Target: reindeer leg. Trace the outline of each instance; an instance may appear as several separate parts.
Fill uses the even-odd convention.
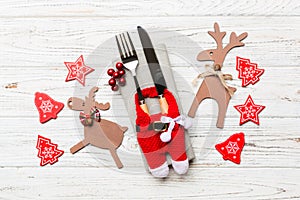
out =
[[[84,140],[81,141],[75,145],[70,149],[70,152],[73,154],[80,150],[89,144],[89,142],[88,141],[84,139]]]
[[[194,118],[196,114],[196,112],[200,103],[197,98],[198,97],[195,97],[188,113],[188,116]]]
[[[112,156],[116,164],[119,169],[123,167],[123,165],[120,160],[116,152],[116,149],[111,148],[109,149]]]
[[[128,129],[128,127],[123,127],[119,125],[119,126],[123,133],[127,131]]]
[[[197,108],[198,110],[199,105],[203,100],[204,99],[210,96],[206,93],[207,89],[202,88],[204,87],[207,87],[205,83],[204,84],[203,82],[199,89],[193,101],[188,113],[188,116],[194,118],[196,114]],[[205,86],[203,85],[205,84]]]
[[[227,91],[226,94],[226,98],[224,99],[225,98],[219,99],[214,99],[216,100],[218,104],[218,108],[219,110],[218,114],[217,125],[216,123],[217,128],[223,128],[224,126],[224,122],[225,118],[228,105],[229,104],[230,96]]]

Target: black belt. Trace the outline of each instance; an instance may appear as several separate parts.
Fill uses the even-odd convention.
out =
[[[151,123],[148,126],[147,130],[153,130],[157,132],[161,132],[167,130],[168,126],[168,123],[164,123],[160,121],[155,121]],[[139,132],[140,132],[140,126],[136,125],[136,131]]]

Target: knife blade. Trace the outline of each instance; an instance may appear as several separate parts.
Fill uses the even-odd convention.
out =
[[[139,26],[137,27],[141,43],[142,43],[144,54],[146,58],[151,75],[157,91],[159,99],[160,106],[162,114],[167,114],[168,112],[168,105],[166,100],[163,94],[165,89],[167,88],[167,86],[158,60],[152,43],[150,38],[147,32],[141,27]]]

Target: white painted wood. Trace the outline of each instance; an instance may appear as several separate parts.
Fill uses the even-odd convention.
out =
[[[252,168],[242,169],[238,168],[234,169],[230,168],[214,168],[204,169],[200,167],[193,167],[186,176],[181,177],[171,172],[170,177],[164,180],[155,179],[147,174],[127,174],[105,168],[65,168],[57,166],[52,167],[38,168],[6,168],[1,170],[0,179],[6,179],[6,183],[0,182],[1,194],[7,199],[51,199],[55,198],[66,199],[164,199],[236,199],[299,199],[299,169],[283,168],[274,169],[266,168]]]
[[[24,0],[14,0],[10,1],[1,1],[0,5],[1,17],[42,17],[55,16],[64,17],[68,16],[75,17],[91,17],[95,16],[100,17],[117,17],[117,18],[126,16],[137,17],[151,16],[149,17],[174,16],[299,16],[300,10],[300,5],[298,0],[280,0],[276,1],[268,0],[246,1],[241,1],[229,0],[225,1],[215,0],[206,1],[202,0],[191,0],[187,1],[181,0],[141,0],[103,0],[99,1],[95,0],[87,0],[83,1],[77,0],[71,0],[67,1],[61,0],[44,1],[36,0],[32,0],[28,1]]]
[[[297,80],[300,76],[299,58],[300,46],[300,2],[295,0],[221,1],[187,1],[177,0],[153,1],[122,0],[80,1],[76,0],[66,1],[61,0],[47,1],[2,0],[0,4],[0,46],[1,50],[0,81],[0,199],[142,199],[273,199],[300,199],[299,183],[300,177],[300,133],[300,84]],[[63,61],[73,61],[80,55],[88,56],[104,41],[125,30],[132,30],[138,25],[142,25],[146,28],[162,29],[176,31],[189,37],[199,43],[202,48],[214,47],[214,41],[206,32],[212,30],[214,21],[220,22],[221,30],[241,32],[247,31],[249,35],[245,42],[247,46],[234,50],[227,55],[223,72],[233,74],[234,80],[228,83],[239,89],[230,102],[223,131],[214,127],[216,119],[216,104],[208,100],[199,106],[194,127],[189,130],[196,158],[192,164],[188,175],[180,177],[172,172],[166,180],[157,180],[145,172],[138,149],[125,149],[127,142],[134,142],[132,126],[125,136],[125,142],[119,150],[120,158],[124,163],[125,168],[117,171],[108,151],[89,147],[71,156],[68,149],[82,138],[76,118],[78,114],[66,108],[60,113],[58,118],[43,125],[39,123],[33,100],[35,91],[44,91],[57,100],[65,103],[67,98],[73,96],[74,82],[64,83],[67,72]],[[223,161],[220,155],[214,149],[215,144],[224,140],[232,134],[243,131],[246,135],[246,144],[243,152],[241,165],[236,165],[228,161]],[[249,58],[266,70],[259,83],[243,88],[235,70],[235,58],[236,54]],[[35,146],[38,133],[51,138],[65,153],[54,166],[40,167]],[[253,96],[255,103],[268,106],[260,115],[261,126],[250,123],[239,126],[239,115],[233,106],[244,102],[249,93]],[[197,87],[192,87],[191,81],[197,74],[194,68],[190,68],[181,61],[171,58],[178,89],[182,98],[186,97],[187,90],[197,92]],[[111,110],[102,113],[104,117],[125,124],[129,123],[125,109],[119,104],[114,104]],[[102,85],[97,98],[101,101],[120,101],[120,95],[113,93],[107,85]],[[103,73],[104,68],[100,68],[97,73]],[[17,88],[7,88],[15,83]],[[105,78],[99,78],[100,82],[106,82]],[[184,105],[186,112],[189,105]]]
[[[281,66],[272,68],[271,66],[263,67],[266,71],[262,76],[260,81],[255,85],[251,85],[245,88],[241,88],[241,80],[237,78],[237,72],[234,65],[224,67],[224,73],[229,73],[233,75],[234,81],[228,81],[228,84],[238,88],[237,93],[233,97],[228,108],[227,117],[239,117],[239,113],[232,106],[244,103],[249,94],[251,94],[256,104],[262,103],[268,107],[259,115],[262,117],[272,118],[273,117],[293,117],[297,118],[300,114],[299,105],[300,107],[300,97],[298,92],[300,88],[299,82],[295,81],[300,75],[300,67]],[[74,82],[64,82],[66,76],[68,72],[65,66],[61,65],[59,68],[53,67],[2,67],[3,71],[0,75],[0,84],[4,86],[17,81],[17,88],[8,89],[4,87],[0,89],[4,95],[0,95],[0,102],[10,101],[3,106],[2,111],[6,113],[6,116],[17,116],[32,117],[37,115],[33,101],[34,97],[34,93],[38,91],[47,93],[57,100],[65,103],[67,99],[73,95],[75,86]],[[192,81],[199,73],[193,68],[175,66],[173,69],[179,92],[183,99],[187,96],[187,92],[197,91],[202,80],[200,79],[196,87],[192,86]],[[97,97],[100,101],[104,102],[108,101],[112,103],[112,98],[116,99],[122,102],[121,97],[118,92],[112,92],[109,85],[107,84],[108,78],[105,74],[96,78],[95,83],[99,78],[99,82],[104,83],[99,85],[100,89]],[[202,106],[196,113],[206,117],[213,115],[216,111],[208,99],[208,107]],[[120,104],[114,104],[110,111],[105,112],[109,116],[113,116],[117,111],[120,116],[126,116],[126,108]],[[59,116],[66,116],[70,117],[74,115],[74,112],[68,109],[64,109]],[[106,67],[100,68],[98,67],[95,73],[100,75],[106,72]],[[185,107],[185,112],[189,110],[190,102]],[[282,68],[285,70],[285,75],[283,76]],[[18,109],[14,112],[9,111],[13,109]],[[189,88],[186,88],[186,84],[189,84]],[[272,109],[273,105],[277,109]],[[13,74],[17,71],[20,73]],[[289,112],[285,112],[288,108]]]
[[[224,64],[229,65],[234,65],[235,60],[235,56],[234,52],[239,52],[241,55],[250,57],[255,61],[260,61],[261,65],[266,67],[271,66],[273,67],[291,65],[298,66],[300,47],[299,43],[300,39],[299,33],[300,29],[299,17],[264,17],[260,16],[254,17],[250,16],[228,17],[180,17],[144,17],[136,19],[135,17],[113,18],[100,18],[96,17],[86,18],[75,18],[71,17],[61,18],[57,17],[43,18],[21,18],[5,19],[0,21],[1,31],[2,32],[1,47],[6,50],[1,54],[2,60],[0,66],[28,66],[32,67],[51,66],[54,68],[61,67],[64,61],[73,61],[81,54],[88,55],[94,51],[97,46],[122,31],[136,29],[136,25],[142,25],[146,28],[158,29],[164,29],[177,32],[188,36],[193,40],[199,43],[200,47],[205,48],[210,48],[215,45],[214,41],[206,32],[213,29],[213,23],[218,21],[221,27],[220,29],[228,32],[227,36],[224,41],[227,43],[230,31],[234,31],[240,33],[247,31],[249,35],[245,40],[246,46],[238,50],[234,50],[228,56]]]
[[[290,119],[282,118],[273,118],[273,120],[262,119],[260,128],[253,124],[246,124],[242,126],[238,126],[238,118],[226,118],[225,126],[224,130],[215,128],[215,118],[205,118],[200,115],[195,125],[189,132],[196,158],[191,166],[211,167],[224,166],[236,168],[261,167],[300,167],[300,151],[298,126],[290,127]],[[50,137],[54,142],[58,143],[60,148],[65,150],[65,154],[60,158],[59,166],[66,167],[85,167],[89,166],[96,167],[103,167],[108,166],[115,168],[114,163],[108,151],[90,147],[86,148],[74,155],[70,155],[69,148],[75,144],[83,138],[83,132],[82,127],[76,118],[59,118],[44,125],[40,125],[37,118],[27,118],[19,119],[17,124],[10,118],[1,120],[2,133],[0,136],[0,141],[6,141],[0,144],[1,149],[0,156],[1,158],[0,167],[12,166],[17,167],[38,167],[39,163],[37,157],[37,149],[35,148],[38,134],[46,137]],[[242,164],[238,166],[229,162],[223,161],[220,154],[214,149],[214,145],[225,140],[232,134],[244,131],[245,135],[246,145],[242,155]],[[124,172],[131,171],[138,166],[143,170],[139,149],[127,150],[126,145],[127,139],[125,138],[122,148],[118,150],[120,158],[124,163]],[[116,118],[120,124],[127,125],[130,123],[128,118]],[[126,135],[136,138],[132,128],[130,128]],[[115,120],[112,117],[107,119]]]

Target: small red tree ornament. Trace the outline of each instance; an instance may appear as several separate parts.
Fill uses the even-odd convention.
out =
[[[253,85],[259,81],[260,79],[259,77],[264,73],[264,69],[260,69],[258,68],[256,63],[251,63],[249,59],[243,58],[237,56],[236,59],[236,69],[239,73],[238,78],[242,79],[242,86],[245,87],[251,84]]]
[[[38,157],[41,158],[40,166],[43,166],[47,164],[51,164],[51,165],[58,161],[58,157],[60,157],[64,152],[64,151],[57,149],[58,144],[51,143],[51,140],[42,136],[38,135],[38,138],[36,147],[39,151],[38,152]]]

